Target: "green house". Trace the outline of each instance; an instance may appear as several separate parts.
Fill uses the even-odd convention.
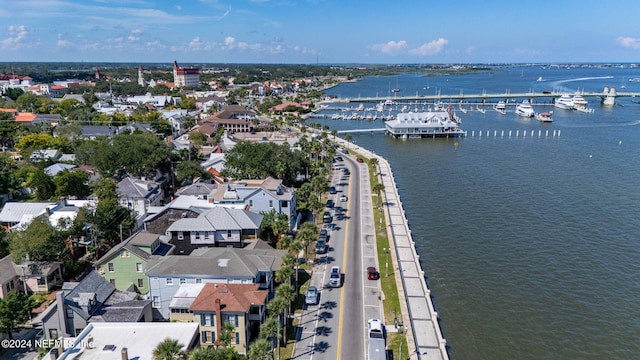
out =
[[[148,260],[152,255],[157,256],[165,256],[173,253],[174,246],[166,243],[160,240],[161,235],[144,232],[138,232],[112,248],[112,249],[94,263],[94,267],[99,274],[116,287],[117,290],[126,291],[134,291],[140,294],[144,294],[148,293],[149,289],[148,277],[144,273]]]

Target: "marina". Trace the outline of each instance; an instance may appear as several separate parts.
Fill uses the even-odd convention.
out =
[[[466,114],[458,112],[458,101],[450,102],[462,121],[466,136],[405,141],[376,133],[345,132],[354,129],[381,129],[382,122],[314,120],[351,137],[352,146],[361,146],[387,159],[391,167],[426,282],[452,359],[507,360],[614,358],[635,358],[640,351],[640,344],[635,340],[639,331],[640,305],[633,294],[640,293],[640,285],[628,269],[636,269],[640,259],[636,233],[640,223],[637,218],[639,162],[636,149],[640,146],[638,110],[640,106],[633,98],[617,97],[615,105],[605,105],[595,98],[585,97],[593,113],[555,110],[550,100],[544,104],[534,98],[533,106],[536,112],[553,111],[553,122],[547,123],[515,116],[515,101],[508,101],[506,116],[499,113],[486,103],[487,114],[469,110],[476,105],[463,104]],[[524,67],[473,75],[428,77],[430,87],[465,93],[504,92],[504,88],[544,91],[556,87],[560,93],[572,94],[620,82],[620,77],[637,78],[637,70],[615,71],[604,69],[541,69]],[[389,78],[379,77],[335,87],[330,93],[346,98],[376,94],[376,87],[387,92]],[[398,87],[405,93],[422,89],[428,81],[425,77],[407,74],[399,76]],[[640,91],[640,82],[627,82],[627,91]],[[428,196],[419,195],[427,186]]]

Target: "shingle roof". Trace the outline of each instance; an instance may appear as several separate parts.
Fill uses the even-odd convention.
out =
[[[189,256],[179,255],[173,255],[157,258],[152,258],[148,261],[145,273],[149,276],[158,275],[192,275],[196,276],[203,275],[212,276],[221,274],[231,277],[254,277],[259,271],[273,271],[281,267],[283,257],[287,250],[265,249],[256,249],[252,250],[233,248],[201,248],[193,251]]]
[[[87,275],[69,292],[65,294],[65,303],[84,319],[87,320],[91,315],[82,308],[83,303],[95,294],[95,299],[97,303],[95,309],[99,308],[109,297],[115,290],[114,285],[107,281],[94,270]]]
[[[72,169],[76,167],[76,165],[60,163],[56,163],[45,168],[44,170],[46,174],[50,176],[54,176],[63,171]]]
[[[95,262],[95,264],[101,264],[108,260],[115,254],[119,253],[123,248],[127,250],[136,255],[142,259],[147,260],[151,255],[137,247],[140,246],[150,246],[154,241],[158,239],[161,235],[145,232],[139,232],[137,233],[111,248],[108,252]]]
[[[260,305],[264,304],[268,293],[266,290],[258,290],[259,284],[227,284],[207,283],[189,308],[190,311],[215,311],[215,300],[220,298],[221,310],[228,312],[248,312],[251,305]]]
[[[132,177],[128,177],[120,181],[117,185],[117,192],[119,197],[136,198],[146,198],[150,194],[157,191],[158,184],[152,181],[149,181],[131,178]]]
[[[212,208],[201,214],[196,218],[186,218],[175,221],[167,230],[168,232],[175,231],[212,231],[231,230],[258,229],[264,215],[254,213],[246,210],[234,209],[220,206]]]

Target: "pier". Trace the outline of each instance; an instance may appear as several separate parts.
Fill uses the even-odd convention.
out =
[[[558,91],[548,92],[539,92],[513,93],[506,91],[507,92],[491,94],[484,92],[480,94],[465,94],[461,92],[460,94],[442,94],[439,92],[433,95],[414,95],[386,97],[377,97],[339,98],[329,100],[324,102],[357,102],[362,103],[373,102],[377,103],[382,101],[391,100],[397,103],[421,101],[429,101],[456,100],[461,102],[465,100],[474,99],[478,99],[482,105],[489,100],[503,100],[507,102],[510,100],[523,99],[527,99],[531,100],[539,98],[544,98],[553,99],[567,93]],[[640,92],[616,92],[615,88],[605,87],[602,92],[578,92],[578,94],[584,97],[599,97],[604,105],[613,105],[617,97],[640,97]]]

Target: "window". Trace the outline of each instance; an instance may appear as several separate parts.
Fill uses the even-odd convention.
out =
[[[253,200],[249,200],[249,206],[252,207],[253,207]]]
[[[57,329],[49,329],[49,337],[52,339],[57,339],[58,337],[58,333]]]
[[[110,279],[109,280],[109,281],[111,285],[115,286],[116,282],[116,279],[112,279],[114,278]]]
[[[272,208],[273,206],[273,200],[269,200],[269,207]]]
[[[200,232],[195,232],[195,240],[200,240]]]
[[[201,341],[204,343],[209,343],[210,341],[210,335],[208,338],[208,333],[210,333],[211,332],[203,331],[201,333]]]
[[[177,236],[178,240],[182,240],[184,239],[184,235],[183,232],[179,231],[177,234]]]
[[[235,344],[240,344],[240,334],[241,333],[237,332],[235,334]]]
[[[138,288],[144,288],[144,283],[143,279],[137,279],[138,284]]]
[[[166,285],[172,286],[173,284],[173,278],[166,278]]]
[[[186,283],[186,279],[184,278],[180,278],[179,282],[181,283],[179,284],[185,284]]]
[[[81,331],[82,333],[83,328],[79,328],[75,329],[75,334],[76,336],[80,335]]]
[[[288,206],[288,201],[282,201],[281,204],[282,208],[287,208]]]
[[[112,263],[108,263],[108,271],[112,273],[113,271],[114,273],[114,264]]]
[[[153,296],[152,299],[152,307],[157,308],[161,307],[160,306],[159,296],[158,298],[158,296]]]
[[[202,283],[202,279],[200,278],[196,278],[195,281],[196,284],[200,284]]]
[[[140,263],[136,263],[136,270],[137,272],[141,272],[143,271],[142,268],[142,264]]]
[[[66,309],[66,317],[68,318],[72,318],[74,317],[74,313],[72,309]]]
[[[212,326],[213,322],[213,315],[211,314],[202,314],[200,315],[201,319],[201,325],[206,326]]]
[[[227,238],[231,238],[232,236],[232,232],[233,231],[229,230],[227,232]]]
[[[128,258],[130,255],[129,251],[125,251],[127,250],[123,251],[121,254],[121,257],[126,258]]]

